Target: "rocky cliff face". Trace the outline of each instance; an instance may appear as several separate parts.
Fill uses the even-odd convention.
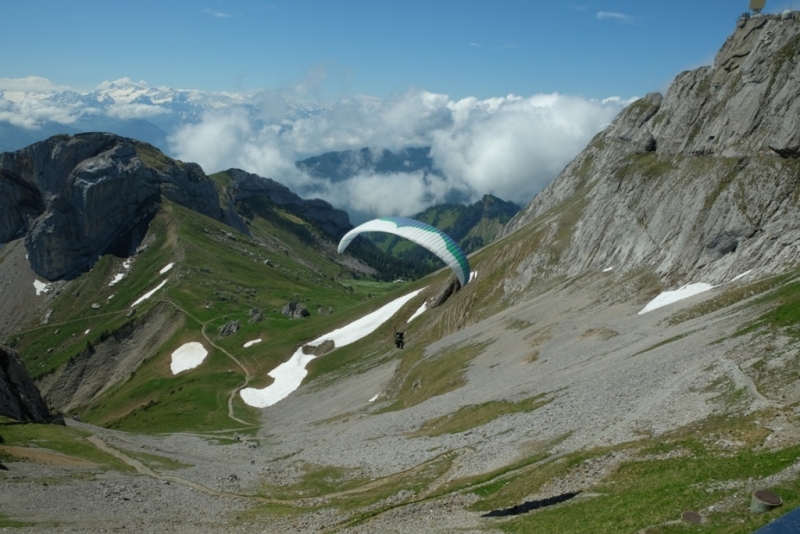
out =
[[[527,231],[536,246],[508,280],[508,287],[524,287],[533,278],[553,274],[575,274],[587,269],[653,267],[662,280],[721,282],[752,268],[761,274],[782,270],[800,258],[800,19],[769,16],[740,20],[735,31],[717,54],[714,65],[679,74],[664,96],[654,92],[629,106],[541,193],[504,228],[504,236],[516,231]]]
[[[50,420],[51,414],[39,391],[24,366],[16,352],[0,344],[0,414],[21,421],[45,422]]]
[[[352,228],[348,215],[345,211],[333,208],[328,202],[320,199],[304,199],[300,197],[285,186],[273,180],[266,178],[237,169],[231,169],[225,172],[231,179],[233,183],[233,189],[230,193],[229,199],[232,210],[237,203],[253,197],[264,197],[272,204],[317,225],[327,233],[337,239],[343,235]]]
[[[110,134],[91,133],[72,136],[56,136],[16,152],[0,154],[0,243],[24,236],[31,266],[37,274],[49,280],[69,278],[91,267],[102,254],[109,252],[125,255],[133,253],[163,197],[227,224],[247,234],[249,229],[235,211],[235,203],[250,196],[261,195],[301,217],[321,225],[333,236],[341,235],[351,227],[347,214],[320,200],[304,200],[276,182],[237,170],[230,171],[234,184],[233,191],[224,191],[222,197],[215,181],[205,175],[199,165],[172,160],[150,145]]]

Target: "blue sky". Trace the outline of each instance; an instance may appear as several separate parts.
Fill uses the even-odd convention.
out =
[[[0,4],[0,120],[31,132],[53,123],[69,126],[94,116],[151,121],[165,130],[168,155],[200,164],[208,174],[234,167],[278,180],[305,197],[319,197],[359,215],[410,215],[453,196],[475,200],[488,192],[525,206],[632,100],[653,91],[665,92],[673,78],[684,70],[710,64],[748,6],[748,0],[569,0],[565,1],[459,0],[396,1],[336,0],[209,0],[197,1],[3,0]],[[394,150],[430,146],[433,172],[414,171],[380,175],[365,169],[343,183],[316,179],[296,169],[295,161],[327,152],[369,148]],[[188,115],[158,99],[142,102],[135,94],[174,93],[161,87],[190,91],[195,114]],[[800,0],[767,1],[766,12],[800,9]],[[81,99],[56,97],[66,87],[84,94]]]
[[[90,90],[103,81],[125,77],[178,88],[218,91],[250,91],[306,83],[308,90],[329,94],[365,94],[382,97],[414,87],[459,98],[516,95],[555,92],[595,98],[639,95],[664,88],[678,72],[708,62],[734,28],[735,18],[747,8],[747,0],[678,0],[674,1],[590,0],[557,1],[451,0],[405,1],[327,0],[261,1],[243,0],[107,2],[99,1],[4,0],[0,9],[4,23],[0,38],[0,77],[40,76],[77,89]],[[768,10],[775,11],[799,2],[768,2]]]

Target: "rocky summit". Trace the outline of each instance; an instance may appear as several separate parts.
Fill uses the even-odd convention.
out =
[[[701,278],[713,284],[725,280],[736,269],[753,269],[763,273],[780,271],[800,258],[800,233],[797,191],[800,167],[800,18],[775,16],[742,18],[715,58],[714,65],[680,73],[663,96],[653,92],[629,106],[574,159],[555,180],[509,223],[503,232],[507,235],[534,222],[541,246],[554,245],[568,235],[569,243],[557,259],[533,253],[524,264],[518,283],[547,272],[573,275],[589,269],[617,268],[632,269],[645,264],[654,266],[661,279]]]
[[[0,244],[24,236],[32,268],[39,275],[49,280],[73,277],[91,267],[103,253],[130,255],[140,243],[162,197],[224,223],[247,234],[246,226],[235,210],[236,203],[254,196],[264,196],[271,202],[316,222],[332,236],[339,236],[351,228],[347,214],[320,200],[304,200],[275,181],[234,169],[225,173],[227,188],[206,175],[198,165],[172,160],[150,145],[111,134],[87,133],[73,136],[56,136],[16,152],[0,154]]]

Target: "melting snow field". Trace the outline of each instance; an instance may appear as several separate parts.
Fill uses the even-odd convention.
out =
[[[730,282],[734,282],[748,275],[753,271],[751,270],[749,270],[745,272],[738,275],[732,279],[731,278]]]
[[[150,297],[156,292],[160,289],[166,284],[167,280],[163,280],[157,287],[145,294],[134,302],[130,307],[134,307]]]
[[[175,263],[170,263],[164,267],[160,270],[159,274],[163,274],[162,275],[166,273],[173,268],[174,264]]]
[[[49,285],[43,282],[36,280],[35,279],[33,283],[36,293],[37,297],[43,293],[47,293],[50,289]]]
[[[171,370],[174,375],[186,370],[194,368],[200,365],[207,356],[208,352],[200,342],[190,342],[181,346],[172,353]]]
[[[109,284],[110,287],[121,281],[125,277],[127,273],[123,272],[115,275]],[[130,258],[123,262],[123,268],[127,271],[129,270],[132,264],[132,259]]]
[[[709,290],[718,287],[703,282],[685,285],[677,290],[664,292],[648,303],[638,314],[641,315],[650,311]],[[728,283],[731,283],[741,279],[750,274],[753,270],[749,270],[732,278]]]
[[[253,345],[262,341],[263,340],[259,338],[259,339],[252,340],[245,343],[243,345],[244,348],[248,348]]]
[[[422,304],[418,310],[414,312],[410,318],[408,319],[407,323],[409,323],[414,319],[419,316],[427,310],[427,301]]]
[[[640,315],[678,301],[707,291],[716,287],[706,283],[701,283],[686,284],[677,290],[664,292],[659,295],[648,303],[638,314]]]
[[[275,380],[271,385],[261,389],[251,388],[243,388],[240,393],[241,397],[246,404],[259,408],[264,408],[272,405],[283,399],[299,387],[307,373],[305,367],[316,356],[304,354],[301,347],[295,352],[291,358],[268,373]],[[333,340],[336,348],[352,343],[368,335],[390,318],[406,303],[422,291],[421,289],[397,299],[385,305],[381,308],[343,327],[333,331],[309,343],[312,346],[317,346],[327,340]]]

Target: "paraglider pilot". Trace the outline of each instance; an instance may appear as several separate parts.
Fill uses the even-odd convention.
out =
[[[395,326],[394,341],[397,348],[402,349],[404,346],[404,332],[400,331],[398,331]]]

